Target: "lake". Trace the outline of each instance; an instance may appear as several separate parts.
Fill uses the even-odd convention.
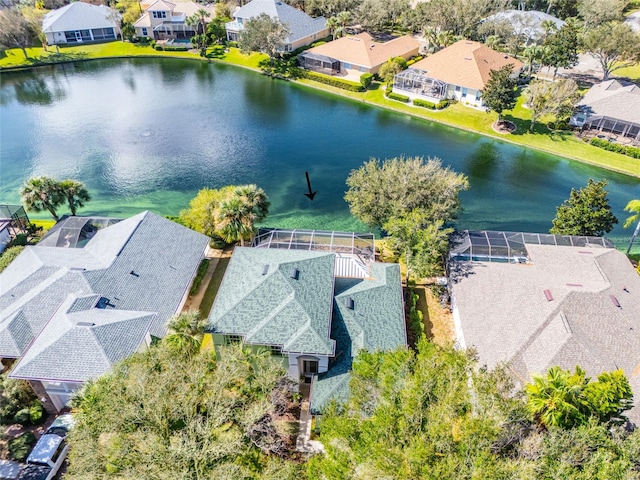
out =
[[[622,224],[627,215],[622,209],[631,198],[640,198],[640,180],[558,157],[349,100],[231,66],[177,59],[131,59],[94,61],[40,68],[31,72],[2,74],[0,89],[0,203],[19,203],[19,186],[32,175],[47,175],[59,178],[75,178],[86,183],[94,199],[78,213],[127,217],[144,209],[175,216],[201,188],[254,182],[266,190],[272,203],[268,226],[362,231],[367,228],[351,216],[343,199],[348,173],[371,157],[383,159],[398,156],[438,156],[444,164],[468,175],[471,188],[462,195],[464,210],[458,222],[459,228],[548,232],[556,207],[569,197],[570,189],[585,186],[588,178],[607,179],[610,202]],[[622,247],[632,233],[618,225],[610,237]],[[305,171],[318,193],[313,202],[303,195],[307,190]]]

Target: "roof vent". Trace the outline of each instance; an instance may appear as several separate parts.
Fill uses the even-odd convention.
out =
[[[299,276],[300,272],[297,268],[293,268],[290,272],[290,278],[297,280],[299,279]]]
[[[611,302],[612,300],[613,305],[619,308],[622,308],[618,300],[615,296],[611,294],[610,296]]]
[[[348,309],[353,310],[354,310],[355,306],[355,303],[352,297],[348,297],[346,300],[346,305]]]
[[[87,327],[91,327],[95,326],[95,323],[89,322],[78,322],[77,321],[76,326]]]
[[[573,283],[567,283],[566,285],[570,287],[583,287],[583,284]]]
[[[115,306],[109,302],[111,301],[109,299],[105,297],[101,297],[98,301],[96,305],[96,308],[100,309],[104,309],[110,306],[111,307]]]
[[[547,301],[553,301],[554,299],[552,294],[550,290],[549,289],[545,289],[544,292],[545,298],[546,296]]]
[[[269,269],[269,264],[265,264],[262,271],[262,275],[266,275],[268,273]]]
[[[139,277],[139,274],[138,274],[133,270],[129,272],[130,274],[131,275],[135,277]]]

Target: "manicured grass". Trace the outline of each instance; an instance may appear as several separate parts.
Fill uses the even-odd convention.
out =
[[[623,77],[627,78],[636,83],[640,84],[640,63],[614,71],[612,75],[619,77]]]
[[[496,113],[488,113],[471,108],[459,103],[452,105],[441,111],[434,111],[385,98],[381,84],[374,82],[367,92],[352,92],[300,78],[299,83],[311,87],[414,116],[431,120],[532,148],[630,175],[640,178],[640,161],[624,155],[603,150],[582,141],[569,132],[551,132],[543,122],[536,125],[533,132],[529,132],[530,112],[522,106],[523,100],[521,96],[513,112],[504,112],[503,117],[517,125],[517,131],[511,134],[503,135],[495,132],[492,127],[497,118]],[[171,52],[157,51],[149,46],[118,41],[108,43],[60,48],[60,54],[56,53],[54,48],[49,47],[49,52],[44,52],[42,48],[27,49],[31,60],[26,61],[20,48],[7,50],[4,57],[0,59],[0,69],[21,66],[29,66],[50,63],[98,58],[140,56],[174,57],[194,59],[204,61],[218,61],[257,70],[260,62],[268,57],[263,54],[244,54],[237,48],[226,49],[222,46],[214,46],[208,50],[206,59],[199,57],[198,53],[186,52]],[[640,78],[640,65],[617,72],[635,78]]]
[[[211,309],[220,286],[231,257],[231,249],[226,249],[219,259],[211,279],[200,304],[199,310],[203,318],[207,318]]]
[[[49,220],[34,219],[30,219],[30,222],[38,227],[42,227],[44,233],[45,232],[47,231],[54,226],[56,222],[53,219]]]

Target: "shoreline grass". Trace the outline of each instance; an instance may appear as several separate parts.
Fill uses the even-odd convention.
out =
[[[531,114],[523,105],[522,95],[513,111],[503,113],[504,118],[516,124],[518,130],[508,135],[500,134],[491,128],[497,118],[497,114],[480,111],[459,103],[451,105],[442,111],[434,111],[385,98],[381,83],[375,83],[365,93],[351,92],[305,79],[298,79],[291,82],[306,88],[311,88],[396,112],[431,121],[521,146],[635,177],[640,179],[640,160],[601,149],[579,139],[570,132],[551,132],[545,123],[537,123],[532,133],[529,129]],[[33,68],[60,63],[102,59],[141,57],[174,58],[219,62],[260,72],[259,63],[268,56],[256,53],[245,55],[238,48],[211,47],[205,59],[194,52],[156,51],[151,46],[118,41],[107,43],[66,47],[60,48],[60,53],[50,46],[46,52],[41,48],[26,49],[30,59],[26,60],[21,49],[6,50],[0,60],[0,73]]]

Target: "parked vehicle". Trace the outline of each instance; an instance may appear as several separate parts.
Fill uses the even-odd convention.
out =
[[[58,417],[45,432],[40,438],[32,450],[27,459],[25,468],[20,473],[18,480],[49,480],[53,479],[59,470],[67,455],[69,447],[65,439],[69,430],[73,424],[73,418],[69,413]]]

